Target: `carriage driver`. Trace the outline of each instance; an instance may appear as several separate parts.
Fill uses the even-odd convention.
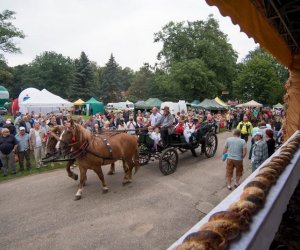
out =
[[[164,147],[168,141],[168,137],[173,133],[175,128],[173,124],[173,117],[168,106],[166,106],[161,110],[163,110],[163,114],[160,119],[153,127],[154,128],[159,127],[161,128],[160,133],[161,133],[161,137]]]

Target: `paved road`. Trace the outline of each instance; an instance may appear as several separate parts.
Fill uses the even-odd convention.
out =
[[[229,132],[218,135],[219,141],[219,147],[215,158],[207,159],[203,156],[195,158],[188,152],[181,154],[177,171],[169,176],[163,176],[160,172],[156,161],[143,167],[134,177],[134,182],[126,187],[121,185],[123,173],[119,165],[115,176],[105,176],[110,189],[108,194],[102,194],[99,180],[93,172],[88,172],[88,181],[83,193],[83,198],[79,201],[73,201],[77,188],[77,183],[68,177],[63,169],[1,183],[0,187],[0,249],[79,249],[127,250],[136,249],[165,249],[169,246],[230,193],[226,188],[224,174],[224,163],[220,160],[225,138],[229,136]],[[250,173],[249,167],[247,167],[244,178]],[[108,172],[108,167],[104,167],[104,171]],[[248,160],[245,165],[249,164]]]

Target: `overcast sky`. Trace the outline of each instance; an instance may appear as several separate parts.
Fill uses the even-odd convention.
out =
[[[240,32],[239,26],[234,26],[229,18],[221,16],[217,8],[208,6],[204,0],[1,0],[1,11],[8,9],[16,12],[16,18],[13,22],[15,26],[24,31],[26,39],[15,40],[21,49],[23,54],[4,54],[10,66],[31,62],[35,57],[45,51],[54,51],[73,58],[78,58],[82,50],[86,52],[90,60],[95,61],[100,66],[104,66],[112,52],[122,68],[128,66],[135,70],[147,62],[151,64],[155,64],[157,55],[163,44],[153,43],[154,33],[160,31],[162,27],[170,21],[183,21],[206,20],[209,14],[213,14],[220,23],[221,30],[228,35],[229,41],[238,53],[240,59],[256,46],[253,40],[248,38],[245,34]]]

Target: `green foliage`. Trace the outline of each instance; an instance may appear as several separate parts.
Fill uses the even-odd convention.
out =
[[[216,91],[218,88],[218,83],[215,79],[215,72],[207,68],[206,64],[200,59],[190,59],[182,62],[178,62],[173,64],[170,69],[170,79],[173,86],[174,96],[178,99],[191,100],[195,99],[213,98],[217,95]]]
[[[90,62],[87,56],[84,52],[81,52],[80,58],[75,60],[75,78],[73,83],[71,86],[71,95],[72,99],[77,100],[75,99],[81,98],[85,100],[87,100],[92,96],[93,96],[96,91],[97,94],[97,88],[93,89],[94,81],[96,76],[95,75]]]
[[[70,95],[70,86],[74,80],[74,71],[75,69],[73,61],[69,58],[64,57],[62,54],[58,54],[50,51],[51,52],[45,52],[35,58],[31,64],[27,67],[16,69],[21,71],[21,79],[16,79],[15,83],[16,82],[20,81],[23,88],[29,87],[33,87],[41,89],[45,88],[50,91],[67,99]]]
[[[219,28],[218,22],[211,15],[206,21],[184,22],[177,23],[171,22],[163,27],[162,31],[156,33],[154,41],[163,43],[163,49],[158,53],[158,58],[161,62],[160,67],[167,71],[178,71],[178,66],[173,65],[179,63],[184,63],[186,69],[189,64],[194,68],[189,73],[195,73],[195,69],[194,65],[201,63],[201,69],[206,71],[200,77],[200,72],[197,70],[197,76],[189,76],[192,81],[189,86],[196,89],[201,89],[201,86],[206,85],[210,90],[213,89],[213,94],[219,95],[224,90],[228,90],[232,96],[232,82],[235,78],[236,74],[236,65],[237,55],[228,41],[227,37]],[[206,79],[205,75],[209,75],[210,82],[201,83],[200,78]],[[193,98],[193,96],[186,94],[185,96],[189,98]],[[188,81],[186,73],[184,82]],[[180,76],[177,74],[176,80]],[[172,79],[169,79],[169,84]],[[172,74],[169,75],[172,78]],[[194,60],[196,59],[201,61]]]
[[[101,92],[100,96],[104,103],[115,102],[116,102],[122,99],[121,93],[122,87],[122,82],[121,71],[119,66],[116,62],[114,57],[112,53],[109,59],[109,60],[104,68],[102,73],[101,86]]]
[[[14,38],[23,38],[25,37],[24,33],[20,30],[19,30],[8,20],[15,19],[15,12],[8,10],[4,10],[4,11],[0,13],[0,50],[4,52],[12,53],[16,53],[20,52],[20,50],[15,44],[13,41]],[[3,59],[3,54],[0,54],[0,58],[1,56]]]
[[[236,80],[234,83],[235,92],[237,98],[246,101],[253,99],[264,104],[268,104],[272,105],[278,102],[282,102],[282,98],[284,93],[284,88],[283,84],[287,78],[287,70],[281,65],[271,56],[262,49],[258,48],[255,50],[250,52],[246,57],[244,61],[240,64],[239,68],[239,72]]]

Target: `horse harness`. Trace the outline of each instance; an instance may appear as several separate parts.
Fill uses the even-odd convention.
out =
[[[83,143],[80,147],[80,148],[70,152],[68,155],[70,159],[71,160],[82,157],[87,154],[90,154],[99,158],[103,159],[103,161],[110,160],[117,160],[115,159],[114,159],[112,153],[113,151],[110,143],[108,139],[109,138],[105,138],[102,136],[94,136],[93,139],[98,138],[102,141],[106,148],[109,153],[109,157],[105,157],[88,149],[89,145],[89,142],[87,141]],[[117,134],[117,133],[110,136],[111,137]]]

